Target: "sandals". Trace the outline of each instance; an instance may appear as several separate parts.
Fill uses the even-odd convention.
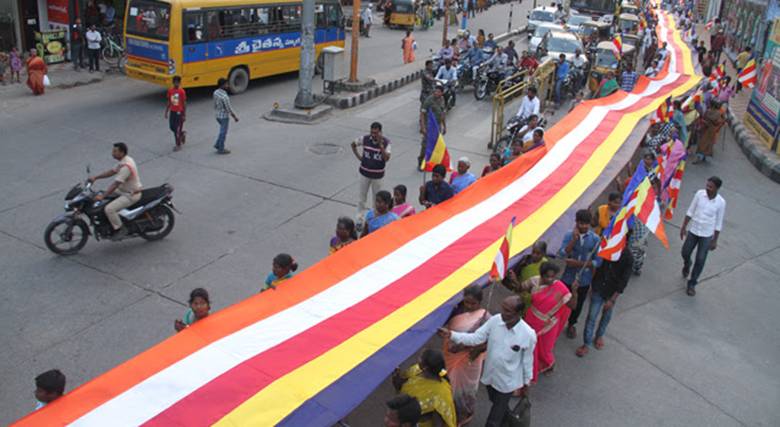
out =
[[[597,337],[594,342],[594,347],[598,350],[602,349],[604,346],[604,342],[603,337]]]
[[[585,345],[578,347],[577,350],[575,352],[576,356],[581,357],[583,357],[588,354],[589,350],[587,346]]]

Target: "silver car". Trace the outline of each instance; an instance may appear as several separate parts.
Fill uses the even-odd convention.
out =
[[[527,33],[530,39],[537,27],[543,24],[550,24],[555,23],[555,13],[557,9],[552,7],[538,7],[530,12],[528,16]]]
[[[576,50],[579,49],[581,54],[577,62],[579,63],[573,65],[586,69],[588,65],[588,59],[585,54],[583,45],[579,38],[574,34],[564,31],[555,30],[547,33],[543,38],[538,48],[537,55],[541,58],[540,62],[544,62],[548,59],[558,60],[560,54],[564,54],[568,61],[573,62]]]
[[[543,39],[549,32],[554,31],[564,31],[564,27],[560,25],[545,23],[539,25],[531,35],[531,38],[529,42],[529,49],[531,53],[535,53]]]

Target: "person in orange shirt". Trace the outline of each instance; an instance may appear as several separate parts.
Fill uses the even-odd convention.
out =
[[[614,192],[609,194],[608,199],[608,203],[599,206],[596,211],[596,215],[593,218],[592,225],[595,231],[598,235],[602,235],[603,231],[608,227],[613,217],[620,208],[622,200],[621,194]]]

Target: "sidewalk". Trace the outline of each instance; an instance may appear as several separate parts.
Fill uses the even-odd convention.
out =
[[[69,62],[50,65],[48,75],[52,85],[45,90],[60,89],[68,89],[73,87],[86,85],[100,82],[109,76],[114,75],[119,75],[119,72],[99,72],[89,73],[87,69],[83,69],[80,71],[73,70],[73,64]],[[26,84],[26,72],[22,70],[21,77],[21,83],[8,84],[4,86],[0,84],[0,95],[4,98],[16,97],[26,95],[32,95]]]
[[[762,173],[774,181],[780,184],[780,156],[776,153],[771,151],[752,129],[744,124],[744,120],[751,97],[752,89],[745,88],[729,100],[727,117],[728,123],[736,136],[736,141],[750,162]],[[732,77],[732,82],[735,83],[738,75],[731,55],[725,51],[721,58],[726,60],[726,74]],[[705,29],[704,24],[697,24],[696,31],[703,39],[709,50],[710,33]]]

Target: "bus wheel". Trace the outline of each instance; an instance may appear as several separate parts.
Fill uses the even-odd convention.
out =
[[[249,75],[246,69],[242,67],[237,67],[232,69],[229,75],[229,89],[232,94],[236,94],[244,92],[247,88],[249,83]]]

